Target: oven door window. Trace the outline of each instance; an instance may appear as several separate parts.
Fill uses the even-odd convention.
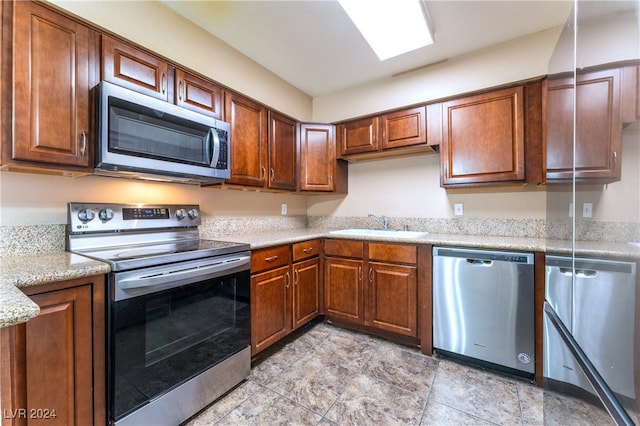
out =
[[[249,272],[245,271],[220,278],[200,282],[113,303],[111,311],[113,327],[110,331],[112,364],[110,390],[113,404],[111,408],[114,420],[119,418],[164,392],[168,391],[250,345],[250,281]]]

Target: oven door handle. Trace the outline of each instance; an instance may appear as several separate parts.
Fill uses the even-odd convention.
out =
[[[213,276],[220,276],[226,272],[231,271],[241,266],[249,264],[250,256],[241,256],[230,259],[227,259],[201,266],[193,266],[186,268],[169,270],[164,272],[138,276],[120,280],[118,282],[118,287],[124,290],[160,286],[173,283],[177,286],[184,284],[185,280],[189,280],[195,278],[205,278]],[[162,288],[169,288],[172,286],[165,286]]]

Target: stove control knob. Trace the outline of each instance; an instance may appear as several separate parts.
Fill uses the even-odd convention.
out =
[[[198,210],[196,209],[191,209],[188,211],[188,215],[190,219],[194,219],[198,218],[199,214]]]
[[[187,215],[187,213],[185,209],[178,209],[176,212],[176,217],[179,221],[180,220],[184,219]]]
[[[81,209],[78,213],[78,218],[83,222],[88,222],[94,219],[95,215],[94,211],[90,209]]]
[[[105,208],[107,209],[101,209],[98,214],[99,219],[104,222],[110,221],[114,217],[114,213],[112,209],[111,209]]]

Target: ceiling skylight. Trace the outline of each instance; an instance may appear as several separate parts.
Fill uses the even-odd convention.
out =
[[[339,2],[381,61],[394,57],[433,43],[433,38],[421,0],[338,0]]]

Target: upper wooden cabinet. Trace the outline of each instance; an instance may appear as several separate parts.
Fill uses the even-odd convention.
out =
[[[347,193],[347,183],[348,164],[343,160],[336,159],[335,125],[302,123],[300,126],[299,147],[298,151],[300,168],[299,179],[301,191],[315,191]]]
[[[102,79],[109,82],[167,101],[173,101],[168,95],[173,86],[173,75],[167,62],[142,50],[106,35],[102,35]]]
[[[269,114],[269,128],[268,143],[269,161],[268,168],[269,172],[268,187],[274,189],[296,190],[296,171],[297,133],[296,129],[297,123],[293,120],[280,114],[270,111]]]
[[[266,180],[267,146],[267,111],[265,107],[255,102],[236,94],[225,92],[225,120],[231,122],[231,161],[230,170],[231,176],[227,183],[264,187]]]
[[[207,80],[196,76],[181,69],[175,69],[175,77],[174,100],[175,104],[197,112],[211,116],[217,119],[223,119],[223,105],[224,94],[223,89]]]
[[[94,33],[87,27],[36,3],[24,1],[12,2],[3,2],[3,13],[8,13],[13,5],[13,100],[5,98],[11,96],[11,90],[3,93],[6,103],[13,105],[13,115],[3,114],[3,120],[10,120],[10,124],[4,127],[12,130],[12,144],[3,144],[3,163],[33,162],[66,168],[80,168],[87,171],[90,164],[92,141],[89,112],[89,92],[92,79],[93,64],[90,60],[90,51]]]
[[[370,117],[341,124],[338,127],[338,141],[340,148],[340,155],[343,156],[377,151],[378,147],[378,117]]]
[[[426,108],[425,106],[391,113],[384,115],[379,118],[379,128],[381,145],[383,149],[395,148],[423,144],[427,142],[426,119]]]
[[[348,122],[338,125],[338,142],[341,157],[352,160],[398,155],[399,154],[434,150],[434,139],[427,137],[428,124],[427,119],[427,110],[426,106],[420,106],[377,116],[369,117]],[[435,145],[439,144],[439,140],[435,140]]]
[[[166,61],[138,48],[104,34],[102,40],[102,79],[110,82],[175,104],[200,113],[219,119],[223,119],[223,89],[209,81],[179,68],[174,67]]]
[[[521,181],[525,180],[525,143],[523,86],[519,86],[452,100],[442,104],[441,178],[441,185],[446,186],[460,184],[476,184]]]
[[[547,90],[547,158],[546,169],[548,181],[573,179],[574,171],[574,146],[573,119],[575,94],[575,178],[580,181],[589,181],[610,182],[620,180],[621,172],[621,160],[623,117],[628,121],[635,119],[635,78],[624,78],[624,72],[634,73],[636,68],[629,67],[578,73],[574,84],[574,77],[549,78]],[[623,82],[627,82],[628,87],[623,87]],[[628,106],[625,114],[624,106]]]

